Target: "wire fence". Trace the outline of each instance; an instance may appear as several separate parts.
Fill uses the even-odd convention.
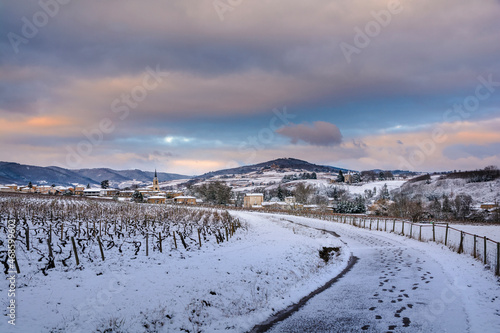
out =
[[[495,275],[500,275],[500,242],[495,241],[487,237],[474,234],[452,227],[447,223],[417,223],[396,219],[381,218],[355,215],[333,214],[322,214],[306,213],[311,217],[352,225],[364,229],[383,231],[400,235],[423,242],[433,242],[444,245],[454,252],[467,254],[482,262],[487,269],[495,273]]]

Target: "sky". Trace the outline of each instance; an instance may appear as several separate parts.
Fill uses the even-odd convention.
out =
[[[378,169],[399,169],[417,171],[435,171],[477,169],[500,163],[500,1],[438,0],[371,0],[259,0],[139,0],[68,0],[0,1],[0,160],[44,166],[53,165],[73,169],[99,167],[152,170],[190,175],[287,157],[356,170]]]

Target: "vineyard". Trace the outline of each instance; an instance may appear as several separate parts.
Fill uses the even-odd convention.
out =
[[[178,248],[187,251],[199,248],[208,242],[219,244],[230,239],[241,225],[240,221],[234,218],[226,211],[203,209],[192,209],[162,205],[139,205],[135,204],[73,199],[57,199],[3,196],[0,199],[0,260],[6,273],[9,267],[7,263],[7,225],[9,221],[15,225],[16,266],[19,274],[25,267],[36,265],[36,269],[47,275],[51,269],[57,266],[70,267],[77,267],[96,260],[106,261],[106,256],[112,253],[125,257],[147,256],[152,252],[167,252]],[[34,257],[38,259],[34,262],[25,262]]]
[[[272,216],[261,216],[243,212],[228,212],[224,209],[129,203],[81,198],[58,198],[4,194],[0,199],[0,265],[5,277],[16,279],[4,282],[0,288],[4,319],[0,324],[0,332],[26,331],[31,332],[210,332],[215,330],[246,331],[262,319],[298,300],[306,293],[314,290],[342,270],[350,253],[342,250],[343,244],[331,234],[295,225]],[[8,307],[11,300],[9,289],[15,290],[15,327],[6,322],[13,313]],[[325,247],[338,249],[337,253],[322,258],[317,254]],[[10,258],[12,238],[15,244],[15,265]]]

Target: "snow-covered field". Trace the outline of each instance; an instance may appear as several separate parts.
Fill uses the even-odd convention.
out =
[[[339,240],[330,234],[291,224],[278,216],[264,216],[239,212],[239,216],[246,229],[240,228],[229,241],[219,244],[214,241],[197,248],[174,250],[172,243],[164,253],[150,251],[148,258],[142,250],[138,255],[128,252],[106,252],[106,260],[86,261],[78,267],[64,267],[59,263],[45,275],[28,261],[36,261],[39,256],[25,252],[19,254],[21,274],[17,275],[16,308],[16,327],[9,325],[5,309],[0,324],[0,332],[187,332],[246,331],[275,312],[297,301],[302,297],[325,283],[345,267],[349,252]],[[324,247],[342,247],[341,252],[327,264],[319,258],[318,251]],[[6,281],[0,288],[3,308],[7,309]]]
[[[454,225],[450,224],[450,228],[451,227],[473,234],[483,237],[486,236],[486,237],[500,243],[500,225],[478,225],[458,224]]]
[[[440,197],[443,195],[447,195],[451,197],[461,194],[470,195],[476,203],[498,202],[500,199],[500,179],[494,180],[494,181],[471,183],[464,179],[439,179],[439,176],[433,176],[429,184],[425,181],[421,181],[407,184],[403,189],[408,192],[417,195],[423,195],[424,197],[433,196]]]
[[[206,215],[203,209],[182,210],[156,206],[65,200],[38,200],[34,202],[23,201],[21,207],[32,213],[20,217],[21,223],[37,212],[61,211],[64,215],[54,216],[53,241],[56,254],[55,268],[41,270],[47,258],[44,229],[34,234],[41,222],[30,226],[32,248],[29,252],[20,239],[17,254],[21,272],[16,277],[16,327],[8,323],[8,281],[0,285],[0,301],[4,309],[0,327],[0,332],[245,332],[323,285],[341,272],[346,266],[352,252],[359,258],[356,268],[346,274],[342,281],[333,287],[334,303],[323,308],[312,308],[311,315],[336,317],[327,311],[341,307],[348,318],[348,331],[359,331],[361,323],[375,333],[383,325],[390,327],[405,318],[412,318],[408,331],[432,327],[434,332],[465,322],[469,332],[497,332],[500,327],[500,290],[498,278],[479,261],[466,254],[458,254],[441,244],[421,242],[389,232],[362,229],[346,224],[286,215],[238,211],[229,211],[242,224],[232,237],[219,244],[212,229],[194,219],[214,221],[215,210]],[[105,247],[105,261],[101,261],[98,247],[92,242],[79,244],[90,244],[80,258],[81,264],[76,266],[68,245],[64,246],[57,229],[63,217],[74,222],[65,221],[63,231],[77,233],[76,219],[83,220],[96,212],[107,221],[102,236],[120,230],[124,235],[115,240],[115,246]],[[185,230],[188,251],[179,244],[176,250],[172,236],[164,239],[162,254],[150,238],[148,257],[145,252],[143,232],[179,233]],[[500,226],[456,225],[458,229],[495,239],[500,233]],[[120,227],[121,223],[112,224],[120,215],[138,218],[137,231]],[[322,247],[339,247],[340,251],[327,264],[318,256]],[[433,307],[442,304],[443,291],[453,293],[453,304],[446,303],[442,311]],[[198,247],[196,231],[201,225],[209,232]],[[3,228],[0,234],[0,254],[5,255],[6,234]],[[422,236],[429,240],[430,225],[422,225]],[[418,239],[419,225],[415,225],[411,235]],[[402,310],[400,298],[412,305]],[[314,228],[323,229],[339,234],[339,238]],[[392,319],[400,311],[404,311],[404,318]],[[165,229],[161,223],[176,222]],[[123,251],[117,249],[119,241],[123,242]],[[4,205],[0,213],[13,207]],[[218,213],[221,219],[229,219],[225,214]],[[450,235],[449,242],[456,242],[456,237]],[[397,288],[402,296],[391,294]],[[436,236],[442,243],[442,236],[439,232]],[[101,230],[101,225],[95,225],[94,230]],[[2,227],[7,218],[2,215]],[[66,258],[66,267],[60,260]],[[399,221],[396,230],[403,226]],[[463,246],[469,251],[469,243]]]

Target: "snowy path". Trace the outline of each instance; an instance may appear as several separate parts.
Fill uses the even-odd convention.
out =
[[[363,230],[339,224],[330,224],[327,230],[333,230],[348,244],[355,256],[359,259],[352,269],[327,290],[314,297],[304,306],[285,320],[274,325],[268,332],[447,332],[499,332],[500,327],[498,282],[486,286],[492,290],[479,290],[483,297],[470,298],[470,293],[477,294],[470,285],[465,285],[451,274],[449,267],[444,267],[439,257],[435,259],[425,251],[413,246],[409,247],[405,239],[397,236]],[[483,318],[478,318],[478,312],[490,312]],[[423,246],[434,246],[431,244],[419,243]]]

